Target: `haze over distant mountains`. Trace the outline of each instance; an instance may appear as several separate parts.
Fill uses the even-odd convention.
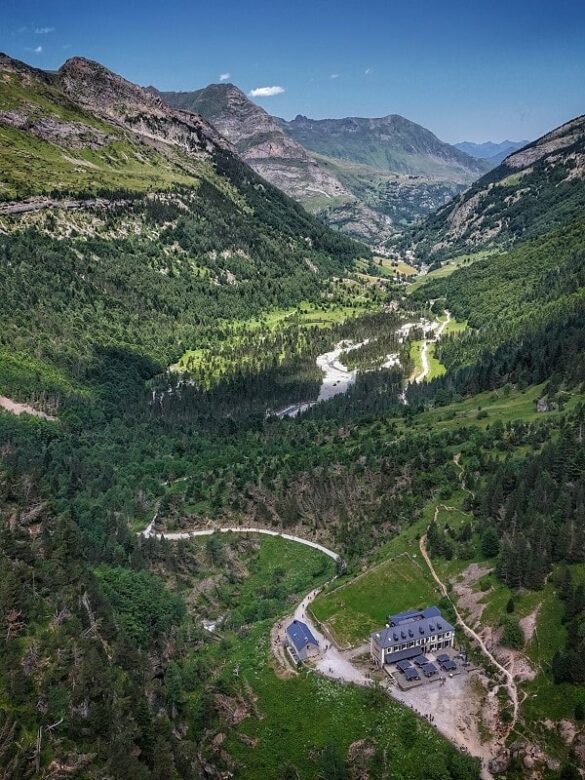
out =
[[[355,238],[378,245],[402,228],[446,203],[488,169],[490,164],[475,158],[438,139],[433,133],[401,116],[393,115],[377,119],[352,118],[328,120],[313,120],[300,116],[289,122],[273,117],[254,103],[234,84],[215,84],[192,92],[157,92],[171,107],[197,112],[210,122],[233,144],[242,158],[260,174],[335,228]]]
[[[292,121],[279,120],[281,127],[306,148],[318,154],[351,161],[402,174],[430,176],[460,183],[467,183],[486,171],[486,166],[467,154],[440,140],[429,130],[399,115],[394,114],[379,118],[351,118],[315,120],[299,115]]]
[[[495,165],[499,164],[504,159],[515,151],[529,143],[529,140],[515,141],[506,140],[498,143],[489,141],[481,143],[477,143],[466,141],[454,144],[455,147],[469,155],[479,159],[483,159],[488,160]]]

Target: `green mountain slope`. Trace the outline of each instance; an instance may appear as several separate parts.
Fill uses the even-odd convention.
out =
[[[443,205],[488,167],[440,141],[427,130],[399,117],[390,117],[383,120],[327,120],[313,125],[311,120],[303,120],[311,131],[300,125],[301,119],[288,122],[274,118],[250,100],[232,84],[215,84],[193,92],[156,92],[172,107],[202,113],[236,148],[241,157],[265,178],[317,214],[328,224],[349,235],[378,246],[402,228]]]
[[[352,118],[314,120],[300,115],[291,121],[279,120],[281,128],[306,148],[318,154],[350,161],[387,171],[444,179],[456,183],[468,183],[489,168],[486,164],[441,141],[431,132],[419,125],[398,115],[391,115],[380,118]]]
[[[46,368],[56,366],[69,377],[84,378],[102,345],[114,345],[166,365],[175,362],[201,329],[220,318],[249,318],[264,310],[319,297],[326,276],[339,272],[368,251],[331,231],[287,197],[261,179],[235,156],[229,144],[198,116],[168,109],[159,99],[90,61],[76,59],[65,64],[57,74],[47,75],[3,57],[0,84],[0,131],[16,139],[15,145],[2,144],[5,203],[0,203],[3,309],[1,392],[26,399],[30,360]]]
[[[176,108],[199,113],[215,126],[236,148],[240,157],[268,181],[302,204],[311,211],[326,217],[325,221],[351,237],[375,244],[379,244],[394,233],[386,219],[358,197],[332,171],[325,167],[292,138],[283,131],[277,120],[246,97],[244,93],[232,84],[213,84],[203,89],[190,92],[158,92],[166,103]]]
[[[428,218],[403,239],[402,247],[410,247],[420,259],[439,257],[459,251],[463,248],[500,245],[538,235],[567,222],[582,212],[585,205],[585,118],[578,117],[507,157],[503,163],[473,184],[465,193]]]
[[[305,594],[334,575],[332,561],[279,537],[258,540],[252,533],[175,542],[135,534],[152,521],[161,532],[214,522],[296,532],[339,549],[348,564],[334,586],[384,562],[391,578],[398,555],[425,577],[418,551],[421,534],[430,526],[429,550],[453,598],[468,566],[483,567],[479,585],[495,643],[508,599],[537,611],[535,681],[520,682],[521,717],[509,737],[508,746],[525,740],[542,777],[575,764],[583,727],[576,714],[582,704],[583,482],[583,218],[570,221],[450,276],[424,284],[411,295],[372,275],[376,266],[361,263],[367,280],[347,273],[366,249],[327,228],[241,162],[229,142],[195,114],[168,108],[157,97],[80,58],[50,76],[4,58],[2,83],[10,84],[0,123],[10,122],[23,151],[40,142],[55,195],[33,167],[29,192],[18,150],[9,157],[6,197],[0,203],[0,392],[45,408],[58,420],[0,413],[0,773],[11,780],[112,777],[112,780],[363,777],[382,780],[392,774],[409,780],[479,780],[480,762],[445,740],[428,722],[377,688],[361,688],[302,671],[278,673],[269,632]],[[404,365],[361,375],[349,395],[338,397],[293,420],[268,417],[265,410],[316,389],[315,356],[343,338],[396,349]],[[440,379],[411,387],[400,402],[411,342],[398,345],[398,324],[452,310],[463,329],[434,346],[447,371]],[[476,674],[462,696],[492,716],[480,725],[481,752],[506,729],[512,706],[492,669],[486,686]],[[92,151],[97,183],[77,164],[61,188],[62,159]],[[165,370],[186,351],[213,382]],[[542,723],[563,720],[582,730],[573,747]],[[384,587],[360,601],[386,615]],[[121,139],[123,156],[115,158],[108,140],[92,131]],[[473,661],[486,665],[479,650],[457,634]],[[130,177],[126,163],[141,154],[141,177]],[[404,610],[414,606],[412,589],[401,583]],[[557,595],[558,567],[572,567]],[[535,402],[545,394],[552,411],[540,413]],[[517,778],[533,774],[519,764],[509,764]]]
[[[585,379],[585,364],[582,358],[585,348],[585,221],[581,218],[529,241],[521,242],[506,252],[481,259],[446,278],[431,280],[414,294],[415,298],[437,300],[449,307],[457,318],[467,322],[469,327],[465,333],[442,344],[439,350],[440,359],[454,373],[438,383],[467,394],[517,381],[524,385],[537,384],[555,376],[555,384],[568,383],[578,387]]]
[[[173,115],[150,95],[133,91],[128,83],[118,77],[104,80],[101,86],[105,100],[114,100],[116,91],[120,99],[131,98],[119,112],[99,111],[99,101],[88,100],[85,105],[76,100],[76,92],[83,78],[96,81],[107,72],[96,65],[79,59],[70,61],[54,75],[38,70],[0,54],[0,199],[7,200],[44,194],[79,195],[97,194],[102,190],[125,190],[135,193],[166,189],[174,185],[195,185],[201,178],[214,176],[210,158],[213,151],[228,150],[229,146],[211,127],[195,116],[186,122],[177,114]],[[140,126],[138,119],[142,110],[159,126],[153,131]]]

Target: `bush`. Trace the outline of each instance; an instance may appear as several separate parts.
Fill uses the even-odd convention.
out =
[[[524,644],[524,636],[521,628],[517,620],[509,616],[508,616],[503,620],[504,630],[501,641],[504,646],[514,649],[521,649]]]

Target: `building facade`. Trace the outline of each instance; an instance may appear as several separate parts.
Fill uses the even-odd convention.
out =
[[[421,611],[415,611],[400,613],[389,617],[387,625],[370,635],[370,651],[373,659],[379,667],[399,661],[414,658],[419,655],[442,650],[453,646],[455,629],[449,622],[444,619],[438,607],[434,606]]]

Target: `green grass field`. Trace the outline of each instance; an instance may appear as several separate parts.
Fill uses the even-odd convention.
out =
[[[475,253],[462,254],[445,261],[441,267],[428,273],[427,275],[416,278],[406,289],[407,294],[411,294],[429,281],[434,279],[447,277],[460,268],[469,265],[494,253],[493,250],[483,250]]]
[[[505,424],[516,419],[528,422],[546,419],[551,416],[559,416],[560,411],[552,411],[545,414],[536,411],[536,401],[543,396],[544,385],[538,385],[522,390],[504,390],[486,391],[463,401],[439,407],[423,412],[414,419],[411,427],[418,428],[444,430],[452,430],[465,425],[475,425],[483,429],[498,420]],[[571,393],[564,407],[565,412],[571,410],[580,402],[585,401],[585,393]],[[396,420],[398,426],[404,425],[402,421]]]
[[[366,573],[326,594],[314,602],[313,613],[318,620],[325,624],[336,641],[342,645],[354,645],[366,640],[369,634],[386,623],[389,614],[434,603],[440,595],[419,554],[413,550],[412,554],[404,553],[399,557],[389,559],[369,569]]]
[[[425,341],[422,340],[419,340],[411,342],[410,347],[409,354],[414,366],[412,374],[413,377],[419,376],[423,369],[421,354],[422,347]]]
[[[201,368],[208,366],[211,360],[217,363],[215,371],[217,380],[232,370],[241,370],[245,365],[246,359],[245,352],[246,342],[252,341],[256,338],[262,338],[260,330],[275,332],[278,328],[298,326],[302,329],[316,328],[327,329],[348,320],[375,310],[375,306],[357,293],[352,305],[332,305],[324,307],[307,302],[302,302],[296,307],[285,309],[276,309],[267,313],[263,317],[226,323],[222,323],[230,328],[230,333],[220,346],[227,352],[234,350],[233,359],[223,356],[218,357],[216,348],[201,348],[187,350],[170,370],[185,371],[189,367],[194,374]],[[250,368],[256,365],[255,357]]]
[[[445,374],[446,372],[446,368],[435,355],[437,343],[431,343],[428,347],[428,353],[429,373],[427,376],[427,381],[430,381]]]

